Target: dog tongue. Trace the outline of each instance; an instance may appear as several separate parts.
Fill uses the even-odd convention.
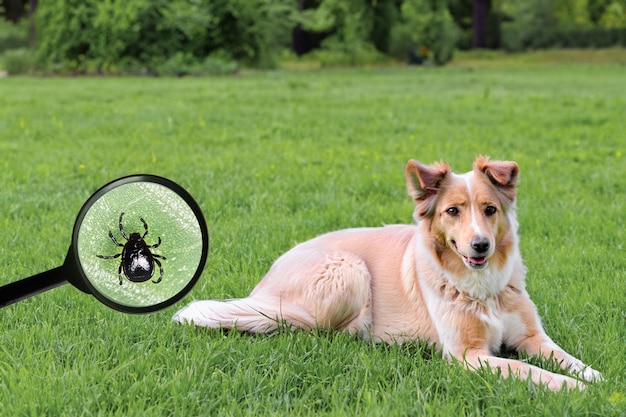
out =
[[[475,264],[480,265],[484,263],[485,263],[485,257],[481,257],[477,258],[469,257],[468,259],[471,263]]]

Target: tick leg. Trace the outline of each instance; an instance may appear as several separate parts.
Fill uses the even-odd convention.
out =
[[[160,261],[157,259],[154,259],[154,262],[158,265],[160,270],[160,274],[159,278],[155,281],[152,282],[155,283],[155,284],[161,282],[162,279],[164,274],[163,268]],[[166,259],[160,256],[159,256],[160,258],[164,259]],[[156,257],[153,253],[153,257],[154,257],[157,258]]]
[[[96,255],[96,257],[103,259],[112,259],[117,258],[121,256],[121,253],[113,255]]]
[[[121,262],[118,268],[118,271],[119,285],[122,285],[123,280],[122,279],[122,272],[123,262]]]
[[[157,258],[161,259],[166,260],[167,258],[161,255],[157,254],[152,253],[154,254],[151,255],[155,258]]]
[[[122,222],[122,218],[124,214],[124,212],[122,212],[120,213],[119,222],[119,229],[123,237],[127,240],[128,240],[128,238],[124,230]]]
[[[110,238],[116,246],[123,247],[124,245],[119,243],[114,236],[110,230],[109,232],[109,236]]]
[[[161,242],[161,238],[159,237],[158,236],[158,241],[157,243],[153,245],[149,245],[148,248],[156,248],[160,246]]]
[[[145,231],[145,232],[142,237],[142,239],[146,237],[148,233],[148,226],[144,219],[140,217],[140,219],[143,224]]]

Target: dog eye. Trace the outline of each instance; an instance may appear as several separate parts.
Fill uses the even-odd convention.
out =
[[[459,213],[459,211],[457,207],[451,207],[446,210],[446,213],[451,216],[457,216]]]
[[[487,206],[485,209],[485,213],[487,216],[491,216],[495,214],[497,212],[497,208],[493,206]]]

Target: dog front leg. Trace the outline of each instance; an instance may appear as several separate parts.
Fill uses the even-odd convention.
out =
[[[457,358],[461,361],[465,368],[475,371],[481,368],[490,370],[492,372],[499,372],[504,378],[513,377],[522,380],[530,379],[535,384],[541,384],[554,391],[558,391],[566,387],[569,389],[575,388],[580,389],[585,389],[584,383],[565,375],[556,374],[518,360],[507,359],[476,351],[467,351],[461,358]]]
[[[548,359],[554,359],[559,364],[560,368],[588,382],[598,382],[603,380],[601,373],[595,370],[567,352],[550,339],[545,333],[541,332],[533,337],[529,337],[524,340],[520,344],[518,349],[530,355]]]
[[[509,321],[507,324],[510,329],[517,329],[516,333],[505,335],[505,339],[508,339],[508,346],[533,356],[537,356],[548,359],[555,359],[563,370],[567,371],[586,381],[591,382],[601,381],[603,379],[600,373],[573,356],[569,354],[559,346],[548,336],[543,328],[535,307],[530,298],[527,296],[518,300],[518,313],[511,313],[507,316]],[[515,324],[520,323],[521,327]]]

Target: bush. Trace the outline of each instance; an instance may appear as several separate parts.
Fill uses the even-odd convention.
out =
[[[358,65],[380,60],[381,55],[376,49],[371,40],[372,32],[374,28],[374,9],[370,3],[362,0],[324,0],[318,7],[305,10],[300,14],[299,18],[304,29],[310,32],[327,35],[321,43],[321,48],[312,53],[313,57],[317,59],[325,66],[352,65]]]
[[[420,50],[428,51],[428,58],[438,65],[443,65],[452,59],[458,36],[458,30],[448,10],[446,0],[405,0],[401,7],[401,22],[392,29],[392,43],[391,52],[398,57],[415,54]]]
[[[601,48],[617,46],[626,46],[626,28],[570,28],[550,27],[535,31],[531,31],[526,28],[512,25],[503,29],[503,45],[504,49],[514,52],[532,49],[561,48]]]
[[[239,69],[238,65],[235,61],[228,57],[226,53],[221,53],[218,51],[210,55],[205,59],[202,65],[202,73],[210,75],[225,75],[232,74],[236,73]]]
[[[25,19],[16,24],[9,21],[1,17],[0,18],[0,54],[7,50],[23,48],[27,47],[29,42],[29,28],[28,23]]]
[[[322,48],[314,51],[309,54],[311,58],[318,60],[323,67],[352,66],[370,65],[381,64],[389,61],[388,57],[380,52],[371,44],[365,42],[354,44],[350,46],[339,43],[329,42],[325,42]]]
[[[452,57],[457,31],[447,8],[447,0],[314,0],[303,2],[287,0],[48,0],[40,3],[36,13],[38,44],[37,48],[40,65],[50,71],[70,72],[133,73],[180,75],[199,73],[228,73],[236,71],[239,65],[261,68],[274,68],[283,50],[290,47],[292,30],[297,26],[323,40],[317,56],[323,65],[359,65],[387,61],[385,54],[403,49],[402,58],[408,50],[428,46],[430,60],[438,64],[446,64]],[[304,8],[306,3],[307,9],[297,11],[298,4]]]
[[[456,43],[457,29],[448,11],[447,0],[408,0],[400,1],[382,0],[373,2],[360,0],[323,0],[318,7],[303,11],[299,19],[304,29],[312,33],[325,34],[326,38],[322,42],[321,49],[312,54],[321,61],[323,65],[360,65],[366,63],[375,63],[387,60],[384,53],[404,60],[411,50],[425,46],[430,50],[429,58],[437,64],[444,64],[450,60]]]
[[[512,21],[507,22],[502,25],[502,47],[509,51],[522,51],[530,49],[561,48],[594,48],[618,46],[626,46],[626,38],[624,24],[618,28],[606,24],[603,18],[616,15],[611,12],[618,2],[607,0],[591,2],[581,10],[572,10],[564,8],[564,2],[537,0],[529,0],[525,2],[519,2],[517,7],[512,14]],[[572,15],[579,16],[578,21],[572,19]]]
[[[39,42],[38,51],[41,62],[49,68],[64,71],[86,72],[94,68],[97,72],[138,71],[153,73],[186,73],[217,51],[225,51],[233,59],[256,67],[272,67],[275,63],[275,56],[284,44],[289,42],[291,15],[296,5],[290,0],[216,0],[209,2],[190,0],[51,0],[40,3],[36,16]]]
[[[238,71],[238,66],[236,62],[231,59],[226,54],[218,52],[210,55],[205,60],[200,60],[188,53],[179,52],[175,54],[156,68],[156,75],[174,76],[193,75],[223,75],[232,74]]]
[[[9,75],[17,75],[30,74],[34,72],[36,68],[36,55],[33,50],[26,48],[20,48],[7,51],[2,55],[2,60],[4,63],[4,67]]]

